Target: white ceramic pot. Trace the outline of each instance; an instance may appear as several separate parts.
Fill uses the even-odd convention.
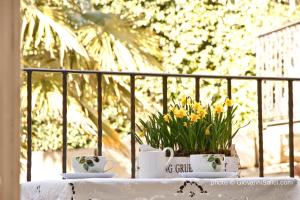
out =
[[[166,174],[165,170],[168,166],[172,160],[174,155],[173,149],[169,147],[167,147],[162,150],[150,151],[142,151],[140,152],[139,165],[139,178],[164,178]],[[167,158],[166,155],[166,151],[169,151],[171,156]]]
[[[221,154],[192,154],[194,155],[190,155],[190,162],[193,172],[216,172],[225,171],[225,155]]]

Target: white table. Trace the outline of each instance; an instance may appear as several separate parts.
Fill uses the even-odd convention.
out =
[[[287,178],[239,178],[217,179],[189,179],[178,178],[174,179],[86,179],[32,182],[21,184],[21,200],[53,200],[55,199],[64,200],[150,200],[169,199],[173,200],[180,199],[180,200],[195,199],[199,200],[203,199],[207,200],[211,199],[250,200],[283,200],[300,200],[300,183],[299,179]]]

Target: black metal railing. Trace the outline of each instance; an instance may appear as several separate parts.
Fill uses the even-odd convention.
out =
[[[32,73],[60,73],[62,76],[62,84],[63,88],[62,95],[63,98],[62,103],[63,128],[62,133],[63,137],[62,164],[62,170],[64,174],[66,172],[67,156],[67,102],[68,74],[92,74],[97,75],[97,82],[98,124],[98,155],[102,155],[102,77],[106,75],[125,76],[130,77],[131,107],[131,177],[135,179],[135,152],[136,154],[135,145],[135,80],[136,76],[151,77],[162,77],[163,113],[167,113],[168,108],[167,103],[168,98],[167,94],[168,90],[168,77],[187,78],[195,78],[195,98],[198,102],[200,99],[200,80],[205,79],[212,79],[227,80],[227,95],[230,99],[232,95],[232,80],[253,80],[257,82],[257,95],[258,115],[258,119],[259,171],[259,176],[263,178],[264,174],[263,138],[262,93],[262,83],[268,81],[281,81],[288,82],[288,106],[289,128],[289,164],[290,168],[289,173],[290,177],[294,177],[294,135],[293,126],[294,122],[293,115],[293,81],[300,81],[300,78],[272,77],[242,76],[226,76],[212,75],[190,74],[153,73],[131,72],[96,71],[92,70],[76,70],[54,69],[31,68],[27,68],[22,70],[27,73],[27,123],[27,181],[31,181],[32,149]]]

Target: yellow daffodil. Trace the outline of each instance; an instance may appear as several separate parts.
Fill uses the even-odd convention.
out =
[[[190,106],[192,102],[193,101],[189,98],[187,98],[187,105]]]
[[[188,125],[186,121],[185,123],[184,121],[183,126],[188,127]]]
[[[225,103],[226,106],[228,107],[232,107],[234,103],[232,99],[226,98]]]
[[[163,117],[163,118],[165,122],[169,122],[170,120],[170,115],[169,114],[165,114]]]
[[[216,113],[220,113],[224,112],[224,109],[222,105],[221,104],[217,104],[214,108],[214,109]]]
[[[187,101],[187,97],[182,97],[180,103],[181,101],[181,105],[184,106],[186,105]]]
[[[194,122],[198,121],[199,118],[200,120],[200,117],[196,114],[192,113],[191,116],[191,121]]]
[[[202,108],[203,109],[200,109],[197,111],[199,116],[201,119],[205,117],[207,115],[207,111],[206,110]]]
[[[205,133],[205,135],[208,136],[210,135],[210,127],[213,125],[211,124],[206,128]]]
[[[174,111],[174,115],[178,118],[182,118],[186,116],[186,110],[182,109],[175,109]]]
[[[195,102],[193,105],[194,110],[199,111],[199,110],[204,108],[202,106],[199,102]]]
[[[173,113],[175,108],[176,107],[171,106],[169,109],[170,113]]]

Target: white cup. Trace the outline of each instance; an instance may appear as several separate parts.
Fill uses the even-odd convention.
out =
[[[193,172],[217,172],[224,171],[225,169],[224,161],[225,157],[225,155],[221,154],[192,154],[194,155],[190,155],[190,162]]]
[[[140,152],[139,165],[139,178],[161,178],[165,177],[166,173],[166,169],[172,160],[174,156],[174,152],[172,148],[168,147],[167,147],[160,151],[161,150],[153,151],[142,151]],[[166,162],[166,151],[169,150],[170,152],[170,157]]]
[[[114,163],[112,160],[108,160],[103,156],[78,156],[72,158],[72,165],[75,173],[84,173],[88,172],[95,173],[101,173],[106,172],[114,167]],[[110,168],[106,169],[105,168],[105,167],[108,162],[110,162],[112,163]]]

